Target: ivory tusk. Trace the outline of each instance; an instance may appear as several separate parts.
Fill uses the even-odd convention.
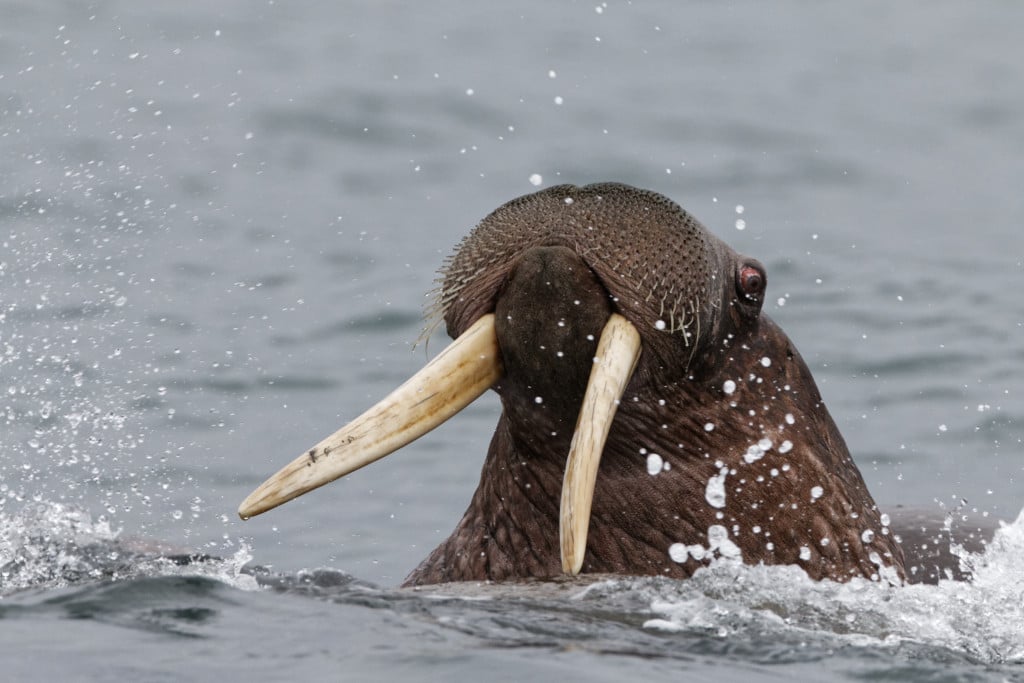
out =
[[[268,479],[243,501],[238,512],[243,520],[260,514],[356,470],[399,449],[445,422],[486,391],[503,374],[493,317],[493,313],[482,317],[423,368],[388,396],[354,420],[320,442]]]
[[[583,564],[597,474],[601,456],[618,404],[635,368],[641,349],[639,333],[634,326],[621,315],[612,313],[602,332],[570,448],[563,480],[560,513],[560,544],[562,571],[575,576],[579,573]]]

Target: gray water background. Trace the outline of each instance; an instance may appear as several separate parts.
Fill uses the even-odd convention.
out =
[[[229,556],[245,543],[256,562],[286,572],[326,565],[392,587],[455,525],[473,489],[499,406],[490,396],[404,452],[250,523],[234,517],[238,502],[267,475],[395,387],[444,345],[442,336],[412,352],[436,269],[457,241],[490,210],[535,185],[619,180],[659,191],[675,199],[738,250],[758,258],[769,268],[768,309],[803,353],[877,500],[939,509],[962,505],[1013,520],[1024,502],[1022,302],[1024,179],[1024,5],[1013,3],[500,3],[124,3],[3,2],[0,9],[0,508],[8,521],[36,505],[76,505],[126,534]],[[47,631],[71,623],[43,620]]]

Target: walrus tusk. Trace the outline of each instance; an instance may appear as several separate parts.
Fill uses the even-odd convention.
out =
[[[635,368],[641,349],[639,333],[634,326],[621,315],[612,313],[602,332],[588,383],[570,447],[562,487],[560,514],[560,546],[562,571],[574,575],[579,574],[583,563],[598,468],[603,449],[618,404]]]
[[[260,514],[356,470],[399,449],[435,428],[459,412],[493,385],[503,373],[493,316],[489,314],[482,317],[411,378],[366,412],[317,444],[263,483],[241,503],[238,512],[243,520]]]

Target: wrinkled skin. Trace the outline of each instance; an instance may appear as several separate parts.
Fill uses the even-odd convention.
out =
[[[886,526],[820,396],[810,372],[787,336],[761,310],[767,276],[759,263],[736,253],[664,196],[621,185],[606,184],[583,187],[559,186],[515,200],[494,211],[465,239],[445,269],[438,309],[454,339],[484,314],[494,312],[505,374],[495,387],[504,408],[488,450],[479,486],[455,531],[406,578],[406,585],[468,580],[560,576],[559,500],[566,457],[601,329],[613,311],[622,315],[639,330],[643,350],[612,425],[599,468],[582,571],[687,577],[714,557],[741,557],[744,563],[798,564],[813,578],[885,577],[897,581],[904,576],[902,551]],[[647,470],[653,453],[664,463],[655,475]]]

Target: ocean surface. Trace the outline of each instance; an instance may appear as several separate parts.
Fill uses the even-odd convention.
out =
[[[1024,681],[1024,236],[1024,3],[639,2],[377,3],[0,0],[0,664],[5,679],[114,681],[483,679]],[[902,588],[811,582],[794,568],[718,566],[686,582],[630,579],[400,591],[400,580],[455,526],[474,488],[499,407],[492,394],[402,452],[262,517],[242,523],[236,506],[264,478],[400,384],[445,344],[442,334],[415,348],[438,266],[468,229],[501,203],[540,187],[609,180],[643,186],[673,198],[739,251],[760,259],[768,268],[767,310],[801,349],[877,501],[914,506],[954,520],[965,511],[1007,522],[983,554],[966,555],[974,581]]]

